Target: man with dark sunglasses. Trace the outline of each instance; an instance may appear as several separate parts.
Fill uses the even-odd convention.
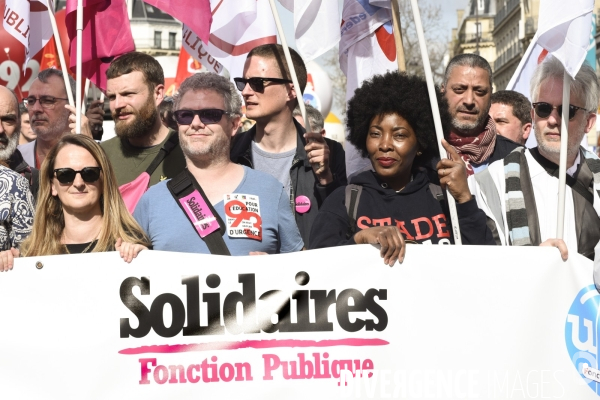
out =
[[[568,130],[567,169],[564,230],[563,240],[556,239],[559,181],[558,177],[560,152],[562,110],[565,106],[562,102],[564,67],[558,59],[549,57],[537,67],[531,82],[531,94],[532,102],[531,117],[538,146],[530,149],[518,148],[501,160],[491,164],[487,170],[475,176],[471,183],[474,188],[479,207],[488,215],[491,224],[495,225],[498,241],[505,245],[546,245],[558,247],[564,260],[568,251],[577,252],[593,260],[595,246],[600,240],[600,184],[600,161],[597,156],[580,146],[583,138],[595,126],[599,95],[599,84],[594,70],[585,62],[571,83],[570,100],[567,125]]]
[[[284,187],[302,237],[307,246],[312,225],[319,208],[327,196],[337,188],[347,183],[344,152],[341,146],[333,146],[331,140],[322,136],[318,131],[307,132],[293,117],[293,111],[298,103],[298,93],[293,86],[290,72],[281,45],[275,44],[267,44],[255,48],[249,52],[244,67],[243,77],[238,77],[234,80],[244,99],[246,107],[246,117],[256,121],[254,127],[235,136],[232,144],[231,155],[232,161],[267,173],[276,178]],[[301,90],[304,91],[308,79],[305,65],[298,53],[290,49],[291,57]]]
[[[284,253],[302,250],[303,243],[289,206],[287,195],[278,181],[267,174],[232,162],[229,156],[231,139],[241,124],[241,99],[233,85],[227,78],[211,73],[200,73],[187,78],[180,87],[173,104],[173,118],[178,123],[180,143],[185,157],[187,168],[172,179],[153,186],[142,197],[133,214],[140,225],[148,234],[155,250],[238,255]]]

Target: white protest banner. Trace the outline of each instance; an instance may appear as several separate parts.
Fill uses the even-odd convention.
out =
[[[598,398],[598,305],[600,296],[592,284],[592,262],[572,253],[568,262],[562,262],[555,248],[409,245],[404,263],[391,268],[384,266],[377,249],[365,244],[275,256],[231,257],[144,251],[129,265],[115,253],[41,257],[18,259],[14,270],[0,275],[0,315],[2,339],[0,343],[0,389],[5,399],[102,399],[233,398],[272,399],[395,398],[425,399],[434,398],[493,399],[526,398],[591,399]],[[341,370],[360,371],[354,376]]]

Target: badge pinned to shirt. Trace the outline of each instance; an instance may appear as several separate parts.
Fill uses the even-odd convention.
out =
[[[224,196],[224,206],[226,217],[227,233],[230,238],[247,238],[262,241],[262,219],[260,213],[259,197],[255,195],[232,193]]]

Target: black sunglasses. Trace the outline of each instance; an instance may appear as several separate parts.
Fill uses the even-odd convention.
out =
[[[258,93],[264,93],[264,82],[273,82],[279,84],[290,83],[294,83],[290,80],[278,78],[272,78],[254,77],[246,79],[242,78],[234,78],[236,86],[239,91],[243,91],[246,85],[249,84],[252,90]]]
[[[541,118],[547,118],[551,114],[553,109],[557,109],[558,114],[562,117],[562,105],[554,106],[548,103],[544,102],[538,102],[532,104],[536,114]],[[584,108],[580,107],[569,104],[569,120],[572,120],[575,116],[578,110],[588,111]]]
[[[236,113],[227,112],[223,110],[219,109],[204,109],[202,110],[178,110],[173,113],[173,116],[176,122],[181,125],[190,125],[194,119],[195,115],[199,115],[200,121],[204,124],[211,124],[218,123],[221,119],[223,115],[233,115]]]
[[[55,169],[54,172],[58,181],[63,184],[72,183],[75,179],[77,173],[79,173],[84,182],[88,183],[92,183],[97,181],[100,177],[101,167],[86,167],[81,170],[77,171],[71,168],[63,168]]]

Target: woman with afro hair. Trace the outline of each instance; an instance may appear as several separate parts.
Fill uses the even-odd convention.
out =
[[[495,244],[492,234],[486,224],[486,216],[478,207],[468,188],[466,168],[457,153],[443,140],[449,158],[438,162],[436,167],[440,185],[430,184],[431,165],[437,150],[436,135],[426,82],[422,78],[397,72],[390,72],[383,75],[377,75],[362,84],[348,104],[346,125],[349,132],[347,139],[371,161],[372,169],[358,174],[352,178],[348,187],[336,189],[325,201],[311,230],[310,248],[319,248],[353,244],[379,244],[385,264],[392,266],[396,261],[403,262],[406,243],[449,244],[453,242],[450,217],[441,189],[446,189],[456,200],[462,240],[465,244]],[[437,87],[436,90],[443,124],[446,129],[450,120],[447,106]]]

